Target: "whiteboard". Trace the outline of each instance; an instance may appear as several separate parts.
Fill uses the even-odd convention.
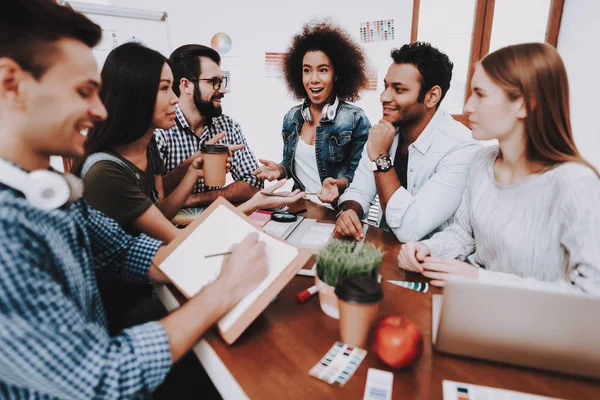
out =
[[[121,44],[132,41],[143,43],[148,47],[158,51],[168,58],[172,51],[167,14],[162,12],[125,8],[114,6],[94,5],[73,1],[64,3],[83,14],[102,28],[102,40],[93,50],[94,55],[101,69],[110,51]]]

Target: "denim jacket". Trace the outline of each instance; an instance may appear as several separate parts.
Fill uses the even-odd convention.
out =
[[[347,188],[351,183],[360,160],[362,151],[368,137],[368,131],[372,127],[363,109],[340,100],[335,119],[331,121],[323,117],[316,129],[315,149],[318,172],[322,183],[327,177],[344,178],[347,182]],[[287,178],[293,178],[296,183],[294,187],[304,190],[304,186],[296,177],[294,171],[294,159],[302,125],[304,121],[301,113],[302,109],[302,104],[292,108],[283,119],[282,133],[284,145],[282,165],[285,169]]]

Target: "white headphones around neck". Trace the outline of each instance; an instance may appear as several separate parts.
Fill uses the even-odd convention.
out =
[[[322,118],[327,118],[327,120],[332,121],[335,119],[337,111],[339,104],[339,100],[336,95],[333,105],[327,104],[323,107],[322,114]],[[310,104],[307,98],[303,103],[302,110],[302,115],[305,121],[312,124],[313,120],[312,115],[310,111]]]
[[[83,182],[79,178],[72,174],[67,173],[63,174],[48,170],[37,170],[30,173],[26,172],[4,160],[0,159],[0,182],[5,184],[23,193],[28,201],[35,207],[45,210],[52,210],[60,207],[67,203],[73,202],[79,199],[83,193]]]

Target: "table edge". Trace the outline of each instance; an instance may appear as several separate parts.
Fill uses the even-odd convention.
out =
[[[201,339],[193,348],[194,352],[218,391],[224,399],[249,399],[239,384],[211,346],[206,339]],[[155,284],[154,289],[157,296],[169,313],[179,307],[179,303],[166,286]]]

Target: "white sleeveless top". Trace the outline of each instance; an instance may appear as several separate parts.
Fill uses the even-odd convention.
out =
[[[311,146],[305,143],[302,138],[298,138],[298,142],[295,154],[294,163],[294,171],[296,176],[304,186],[306,192],[315,193],[320,193],[321,189],[321,183],[318,171],[315,152],[315,145]]]

